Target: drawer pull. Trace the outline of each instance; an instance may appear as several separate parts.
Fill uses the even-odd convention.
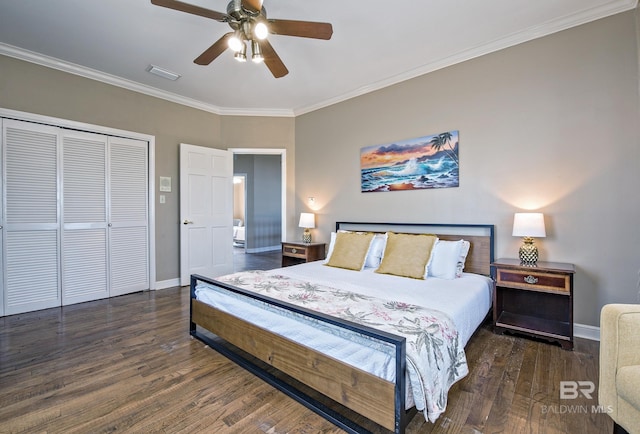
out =
[[[525,282],[529,284],[534,284],[538,283],[538,278],[535,277],[531,275],[527,275],[529,276],[524,277],[524,282]]]
[[[297,249],[296,248],[292,248],[291,251],[293,254],[297,253]]]

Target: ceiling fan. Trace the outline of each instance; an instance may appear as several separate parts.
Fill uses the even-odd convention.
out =
[[[288,74],[288,70],[267,39],[269,34],[292,36],[327,40],[331,38],[333,31],[331,23],[327,23],[292,20],[267,19],[266,11],[262,4],[262,0],[231,0],[227,6],[227,12],[223,13],[175,0],[151,0],[152,4],[228,23],[233,31],[225,34],[193,61],[198,65],[208,65],[228,48],[235,52],[234,58],[239,61],[246,61],[246,42],[250,44],[252,49],[252,61],[257,62],[264,62],[276,79]]]

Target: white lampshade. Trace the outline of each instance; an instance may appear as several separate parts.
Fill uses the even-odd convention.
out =
[[[541,213],[515,213],[514,218],[513,231],[511,235],[521,237],[534,237],[538,238],[547,236],[546,235],[544,220],[544,215]]]
[[[304,228],[315,228],[315,215],[312,213],[300,213],[299,227]]]

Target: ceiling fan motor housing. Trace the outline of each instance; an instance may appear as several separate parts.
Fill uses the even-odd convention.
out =
[[[263,15],[266,19],[266,12],[263,6],[261,11],[255,11],[247,9],[242,7],[242,0],[231,0],[227,7],[227,15],[238,21],[246,20],[246,19],[258,17],[258,16]]]
[[[248,10],[242,7],[242,0],[231,0],[227,7],[227,15],[233,19],[228,21],[229,26],[234,30],[240,30],[243,32],[245,40],[252,40],[251,34],[251,30],[256,21],[264,19],[266,23],[266,11],[263,6],[260,12],[255,12],[251,10]]]

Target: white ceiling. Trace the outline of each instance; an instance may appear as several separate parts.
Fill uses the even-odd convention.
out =
[[[263,0],[269,18],[330,22],[335,30],[330,41],[274,35],[270,36],[270,42],[291,73],[276,80],[264,65],[236,62],[227,51],[207,67],[196,65],[192,61],[229,29],[228,24],[153,5],[147,0],[0,0],[0,53],[95,79],[220,114],[295,116],[481,55],[636,7],[637,0],[348,0]],[[182,75],[174,82],[146,73],[150,63]],[[181,0],[225,13],[228,0]]]

